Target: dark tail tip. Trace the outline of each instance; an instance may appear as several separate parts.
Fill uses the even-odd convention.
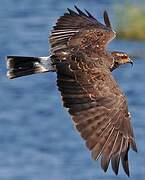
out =
[[[41,58],[37,57],[31,57],[15,56],[7,56],[6,59],[8,72],[7,70],[7,76],[10,80],[11,79],[23,76],[34,74],[42,72],[46,72],[47,71],[43,65],[42,62]]]

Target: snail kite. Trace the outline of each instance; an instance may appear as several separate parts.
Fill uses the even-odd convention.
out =
[[[85,140],[87,148],[91,151],[92,158],[95,160],[101,157],[101,166],[106,173],[109,163],[111,160],[112,168],[117,176],[119,168],[119,162],[121,161],[125,172],[129,177],[128,153],[131,147],[135,151],[137,151],[135,140],[131,123],[131,117],[128,111],[128,107],[126,99],[123,93],[114,79],[111,72],[123,64],[132,62],[126,53],[120,52],[119,51],[109,52],[106,48],[108,43],[115,37],[115,33],[112,29],[108,15],[106,11],[104,13],[104,24],[101,23],[86,10],[83,12],[75,6],[76,12],[70,9],[62,16],[58,19],[56,24],[53,29],[49,39],[51,46],[51,56],[47,57],[33,57],[11,56],[6,56],[8,71],[7,75],[10,79],[22,76],[33,74],[40,72],[47,72],[49,71],[57,73],[57,85],[62,97],[64,107],[67,107],[76,128],[80,133],[81,137]]]

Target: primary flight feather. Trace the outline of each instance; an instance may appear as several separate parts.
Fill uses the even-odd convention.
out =
[[[91,151],[92,157],[95,160],[101,157],[101,166],[106,173],[111,160],[112,168],[116,175],[118,174],[120,159],[121,161],[125,172],[129,177],[128,151],[132,148],[135,152],[137,150],[131,123],[131,117],[128,111],[128,107],[126,99],[113,77],[111,72],[122,64],[128,63],[132,63],[126,53],[116,51],[110,53],[106,48],[108,43],[115,37],[115,33],[112,29],[108,15],[106,11],[104,13],[104,19],[105,25],[101,23],[96,19],[85,9],[85,13],[75,6],[76,11],[69,9],[67,13],[66,13],[58,19],[56,24],[53,29],[49,39],[51,46],[51,56],[47,57],[31,57],[9,56],[7,57],[8,71],[8,78],[14,78],[40,72],[45,72],[52,71],[57,73],[57,85],[62,97],[64,107],[67,107],[76,128],[80,133],[81,137],[85,140],[87,148]]]

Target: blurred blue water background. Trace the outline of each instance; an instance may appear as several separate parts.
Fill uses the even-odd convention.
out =
[[[91,180],[95,179],[110,180],[117,179],[109,168],[107,175],[101,170],[99,162],[95,162],[91,160],[89,152],[85,147],[83,142],[74,128],[66,109],[62,108],[61,98],[56,86],[56,74],[40,74],[21,78],[14,80],[8,80],[6,77],[6,68],[4,58],[7,55],[45,56],[49,54],[48,38],[48,34],[56,21],[57,17],[63,14],[67,7],[73,8],[74,3],[81,8],[86,8],[101,19],[100,15],[104,9],[108,10],[113,21],[113,12],[112,8],[115,2],[123,5],[124,1],[97,0],[71,1],[65,0],[61,1],[53,0],[0,0],[0,66],[1,71],[0,80],[0,171],[0,180],[75,180]],[[120,50],[139,55],[138,58],[133,56],[134,64],[133,69],[128,65],[121,68],[114,73],[115,77],[126,94],[128,98],[129,108],[133,118],[133,124],[138,146],[138,153],[130,152],[129,157],[130,161],[131,177],[132,180],[143,180],[145,176],[145,141],[144,137],[145,123],[144,119],[145,115],[145,58],[143,55],[145,47],[145,42],[125,41],[119,41],[115,40],[109,46],[110,50]],[[128,179],[124,174],[121,166],[121,170],[117,178],[119,180]]]

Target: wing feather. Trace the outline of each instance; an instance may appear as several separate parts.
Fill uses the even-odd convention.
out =
[[[77,62],[70,60],[66,62],[60,62],[57,66],[56,64],[57,72],[57,78],[58,76],[57,84],[61,93],[64,106],[68,108],[74,122],[76,128],[80,133],[81,137],[86,141],[86,145],[91,152],[93,159],[98,159],[101,155],[101,165],[102,169],[106,172],[111,161],[113,171],[116,175],[118,174],[120,159],[121,159],[124,170],[128,176],[129,175],[128,156],[128,152],[131,146],[136,152],[136,146],[132,128],[131,125],[131,119],[128,113],[127,103],[125,97],[113,78],[110,71],[108,71],[104,68],[94,67],[95,68],[84,72],[84,69],[79,67]],[[73,72],[72,70],[70,67],[73,67]],[[64,65],[62,67],[61,63]],[[87,59],[86,62],[87,65]]]
[[[66,50],[71,48],[78,47],[84,49],[88,43],[93,45],[94,44],[96,48],[96,45],[98,45],[98,49],[102,43],[101,48],[106,46],[106,45],[109,41],[115,37],[114,31],[111,29],[111,25],[109,23],[109,18],[107,12],[104,13],[104,18],[106,25],[104,25],[101,23],[96,19],[86,10],[84,12],[77,7],[75,5],[75,8],[77,12],[68,8],[68,13],[66,13],[57,20],[57,22],[52,31],[50,38],[49,38],[51,46],[51,50],[53,54],[58,53],[58,51],[66,51]],[[93,43],[96,42],[95,44]]]
[[[129,167],[128,158],[128,154],[129,146],[126,151],[127,152],[123,152],[121,156],[121,157],[123,168],[125,172],[128,176],[130,176]]]
[[[89,15],[87,16],[95,20],[96,22],[97,20],[91,15],[93,14],[89,13],[85,8],[85,12]]]
[[[107,27],[111,28],[111,24],[109,18],[107,11],[104,11],[104,21]]]
[[[115,146],[118,138],[119,132],[115,131],[113,132],[115,133],[113,133],[109,143],[105,147],[102,154],[101,161],[101,165],[102,169],[106,172],[108,168],[111,156],[111,153]]]
[[[92,157],[94,160],[98,159],[101,155],[103,150],[106,145],[107,144],[108,144],[111,137],[114,131],[114,128],[111,124],[110,122],[107,127],[104,131],[106,132],[102,134],[104,135],[98,139],[98,143],[93,147],[92,152]]]

